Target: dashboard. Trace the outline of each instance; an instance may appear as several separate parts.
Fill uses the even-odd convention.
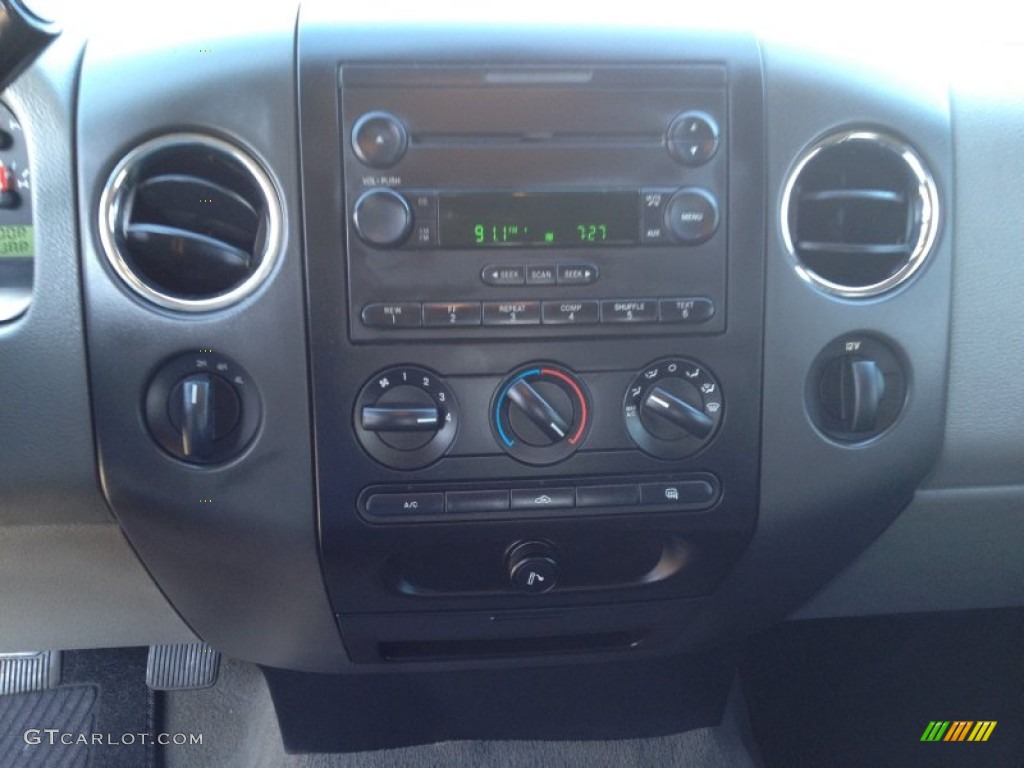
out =
[[[645,658],[722,646],[786,619],[1021,605],[1020,513],[1024,504],[1021,387],[1021,191],[1012,171],[1024,162],[1024,97],[1017,84],[993,89],[978,63],[951,74],[929,62],[828,52],[739,31],[669,27],[433,24],[357,21],[316,3],[264,11],[220,28],[170,23],[158,32],[60,39],[3,97],[0,181],[22,202],[0,208],[0,430],[0,598],[3,651],[203,641],[234,657],[282,669],[323,672],[500,669]],[[1020,63],[1019,48],[990,53]]]

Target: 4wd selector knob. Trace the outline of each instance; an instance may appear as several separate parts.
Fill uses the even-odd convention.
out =
[[[590,406],[585,387],[576,375],[561,367],[549,365],[534,365],[517,370],[499,386],[492,403],[492,427],[499,445],[512,456],[526,463],[540,465],[555,463],[574,453],[583,443],[590,421]]]
[[[357,399],[354,417],[356,436],[369,454],[385,465],[399,469],[414,469],[428,465],[442,456],[454,440],[457,429],[457,409],[454,395],[440,377],[427,369],[411,366],[399,366],[380,372],[363,387]]]
[[[706,368],[695,361],[683,358],[673,358],[654,362],[635,377],[626,393],[623,407],[627,428],[632,438],[642,450],[660,458],[681,458],[695,453],[711,440],[721,420],[723,405],[722,395],[717,381]]]

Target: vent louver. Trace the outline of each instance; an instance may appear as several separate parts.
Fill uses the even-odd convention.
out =
[[[787,181],[782,208],[782,229],[788,250],[796,260],[798,272],[812,284],[830,294],[853,298],[877,295],[901,284],[921,267],[932,250],[938,228],[938,202],[935,184],[919,156],[907,145],[891,137],[871,132],[844,132],[821,140],[804,153]]]
[[[188,311],[206,311],[225,307],[250,294],[268,275],[281,248],[282,229],[281,210],[276,191],[267,174],[253,159],[228,142],[197,134],[181,134],[157,138],[134,149],[115,168],[100,201],[100,234],[107,260],[127,285],[149,301],[167,308]]]

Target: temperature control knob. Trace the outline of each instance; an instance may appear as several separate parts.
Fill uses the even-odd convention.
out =
[[[590,409],[589,397],[583,384],[577,376],[564,368],[548,365],[532,365],[514,372],[499,387],[492,402],[492,426],[496,439],[505,451],[515,458],[528,464],[541,465],[551,464],[566,458],[576,451],[583,443],[590,424]]]
[[[434,462],[448,450],[457,432],[457,409],[454,395],[440,377],[427,369],[411,366],[399,366],[379,373],[364,386],[357,399],[355,413],[355,432],[360,442],[370,455],[383,464],[398,469],[416,469]]]
[[[632,438],[643,451],[660,458],[681,458],[697,452],[712,439],[722,418],[723,402],[719,384],[707,368],[692,360],[681,358],[673,358],[654,362],[635,377],[626,393],[623,407],[627,428]]]

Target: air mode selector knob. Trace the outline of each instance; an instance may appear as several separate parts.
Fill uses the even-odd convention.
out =
[[[403,243],[408,236],[413,224],[413,216],[410,206],[403,196],[389,189],[372,189],[362,194],[355,203],[353,214],[353,225],[358,236],[369,245],[379,248],[395,247]]]
[[[684,358],[671,358],[652,363],[635,377],[626,392],[623,407],[627,429],[636,444],[644,451],[660,458],[681,458],[697,452],[713,439],[722,418],[724,403],[719,383],[706,367],[695,361]]]

